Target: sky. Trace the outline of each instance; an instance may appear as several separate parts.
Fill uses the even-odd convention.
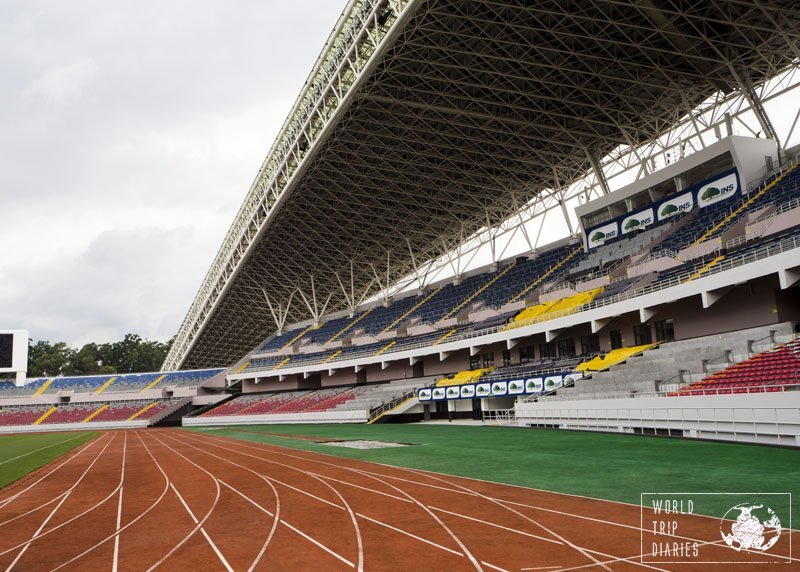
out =
[[[344,0],[214,0],[208,1],[6,0],[0,4],[0,329],[22,328],[35,340],[65,341],[73,345],[117,340],[129,332],[164,341],[175,334],[238,208],[345,4]]]

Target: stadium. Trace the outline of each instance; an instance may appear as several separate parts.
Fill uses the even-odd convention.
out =
[[[0,332],[0,566],[7,570],[445,570],[776,570],[800,570],[792,512],[799,515],[800,481],[800,11],[798,2],[678,1],[349,0],[260,168],[190,306],[160,371],[82,376],[28,377],[27,330]]]

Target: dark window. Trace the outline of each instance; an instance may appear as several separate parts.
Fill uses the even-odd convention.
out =
[[[503,366],[509,366],[511,363],[511,354],[510,350],[503,350],[502,353],[502,358]]]
[[[599,334],[592,334],[586,335],[580,337],[581,345],[581,355],[591,355],[600,353],[600,345]]]
[[[618,349],[623,347],[623,342],[621,332],[617,330],[610,330],[610,341],[611,349]]]
[[[480,368],[480,356],[478,355],[473,355],[475,356],[470,356],[470,369],[472,370]]]
[[[575,340],[571,338],[569,339],[564,339],[557,342],[558,353],[560,357],[575,357],[576,353],[575,348]]]
[[[553,358],[557,357],[557,347],[555,342],[549,342],[544,344],[540,344],[539,346],[540,358]]]
[[[535,359],[534,350],[534,346],[530,345],[530,346],[521,347],[519,350],[520,363],[523,364],[531,362]]]
[[[495,362],[494,357],[494,353],[486,353],[488,354],[483,354],[482,359],[484,368],[493,367]]]
[[[634,326],[634,339],[635,345],[643,345],[652,343],[652,336],[651,329],[649,324],[642,324]]]
[[[674,327],[673,320],[669,319],[655,322],[655,327],[656,339],[659,341],[675,341]]]

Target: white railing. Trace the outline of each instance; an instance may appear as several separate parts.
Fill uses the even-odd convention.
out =
[[[484,422],[493,422],[502,425],[509,425],[516,424],[516,418],[514,409],[501,410],[485,411],[481,414]]]
[[[547,397],[546,401],[539,402],[544,406],[547,402],[560,401],[586,401],[639,398],[670,398],[678,396],[699,396],[741,394],[750,394],[770,392],[779,392],[800,391],[800,383],[796,382],[789,384],[785,384],[779,379],[773,384],[765,384],[754,386],[748,386],[725,388],[701,388],[686,390],[677,395],[675,390],[668,390],[652,392],[639,392],[635,391],[621,392],[611,392],[571,395],[561,395],[557,394],[551,395],[526,396],[524,401],[528,403],[532,401],[529,397]]]

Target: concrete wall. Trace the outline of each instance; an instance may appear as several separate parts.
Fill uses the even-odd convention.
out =
[[[342,411],[316,412],[312,413],[291,413],[281,414],[220,416],[216,417],[205,415],[198,417],[183,418],[182,422],[184,426],[208,426],[231,425],[262,424],[324,423],[365,423],[369,415],[369,410],[346,410]]]
[[[684,437],[714,439],[800,447],[800,392],[792,392],[682,397],[654,397],[572,400],[516,403],[515,409],[518,426],[546,425],[566,429],[632,433],[653,430],[673,433],[682,432]]]

